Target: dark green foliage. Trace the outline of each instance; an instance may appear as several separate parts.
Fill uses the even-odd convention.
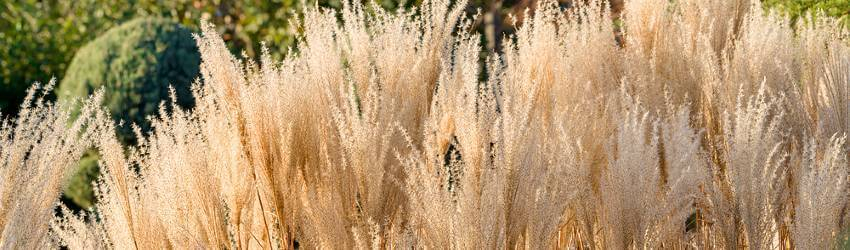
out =
[[[83,43],[92,39],[103,31],[114,20],[123,18],[131,13],[108,11],[114,8],[100,7],[111,5],[104,1],[98,2],[88,0],[76,1],[50,0],[15,0],[13,1],[0,1],[0,109],[5,115],[14,114],[21,103],[26,89],[35,81],[46,82],[55,76],[60,79],[74,52]],[[116,3],[115,8],[129,8],[128,4]]]
[[[188,108],[192,106],[190,86],[199,73],[200,56],[190,31],[178,24],[169,20],[160,18],[144,18],[134,20],[109,30],[105,33],[80,49],[68,68],[66,76],[59,85],[56,91],[59,101],[71,101],[86,97],[99,89],[104,88],[104,104],[109,110],[114,119],[124,121],[126,125],[118,127],[119,138],[128,144],[133,144],[134,136],[130,124],[137,124],[144,131],[149,129],[150,125],[146,118],[157,113],[160,104],[170,98],[170,85],[175,89],[178,105]],[[98,171],[96,164],[97,158],[96,153],[90,153],[80,162],[78,171],[69,179],[65,194],[71,200],[81,207],[87,208],[92,204],[93,196],[90,184],[96,178]]]

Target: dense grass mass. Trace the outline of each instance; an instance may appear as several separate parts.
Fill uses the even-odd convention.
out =
[[[281,61],[273,61],[267,52],[257,62],[232,56],[210,24],[196,38],[201,54],[201,76],[192,89],[196,107],[186,110],[164,103],[148,134],[137,130],[138,145],[124,149],[116,135],[115,123],[101,106],[102,91],[85,102],[79,120],[70,121],[70,103],[45,103],[36,85],[17,119],[5,121],[0,129],[0,247],[137,248],[287,248],[375,249],[391,248],[514,249],[576,248],[605,249],[675,248],[828,249],[837,246],[847,225],[848,166],[846,137],[850,124],[850,46],[836,19],[822,18],[792,26],[785,16],[763,11],[758,1],[627,0],[616,26],[606,1],[590,0],[567,9],[546,0],[520,24],[515,35],[504,39],[503,51],[481,60],[480,35],[470,28],[476,20],[464,16],[464,1],[433,0],[412,11],[366,13],[362,4],[346,4],[340,12],[310,8],[302,21],[304,34],[296,48]],[[99,151],[102,174],[94,189],[98,199],[95,209],[78,215],[61,206],[55,213],[62,177],[91,146]]]

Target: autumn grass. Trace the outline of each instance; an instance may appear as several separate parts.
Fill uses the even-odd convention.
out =
[[[61,108],[40,100],[2,127],[2,241],[3,246],[65,246],[71,248],[295,248],[374,248],[532,249],[551,248],[606,249],[676,248],[821,249],[835,247],[846,224],[848,102],[850,53],[845,33],[833,19],[821,18],[809,25],[792,26],[786,18],[763,10],[757,1],[635,0],[625,2],[620,40],[606,1],[588,1],[566,11],[545,0],[505,43],[503,51],[481,60],[480,35],[472,31],[474,17],[464,15],[465,2],[427,1],[418,10],[368,13],[361,4],[347,3],[341,11],[308,9],[302,22],[304,33],[300,42],[282,62],[263,55],[257,62],[230,54],[218,34],[207,24],[197,39],[202,56],[201,75],[194,87],[195,109],[167,111],[165,102],[150,132],[137,132],[140,144],[124,149],[115,137],[114,123],[91,100],[85,114],[71,126]],[[95,183],[98,202],[93,211],[53,213],[63,172],[92,145],[101,153],[102,177]],[[45,193],[36,200],[16,190],[37,190]]]

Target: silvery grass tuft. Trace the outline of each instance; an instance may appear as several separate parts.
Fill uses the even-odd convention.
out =
[[[64,105],[31,98],[18,120],[6,121],[0,130],[2,169],[0,220],[3,246],[90,248],[226,248],[247,249],[308,248],[449,248],[600,249],[679,248],[820,249],[837,247],[847,226],[848,167],[846,138],[850,122],[850,53],[845,33],[833,19],[819,17],[792,27],[787,18],[763,10],[758,1],[628,0],[622,13],[612,14],[604,0],[583,1],[566,10],[546,0],[505,41],[501,54],[482,53],[479,35],[472,30],[477,18],[465,16],[465,2],[434,0],[408,11],[388,12],[346,1],[342,10],[307,9],[301,24],[305,34],[283,61],[272,61],[266,52],[258,61],[233,56],[209,24],[196,39],[202,55],[201,74],[192,92],[198,106],[190,110],[162,108],[150,133],[136,132],[140,144],[124,149],[116,138],[114,122],[98,106],[99,95],[93,96],[81,118],[71,123]],[[96,183],[97,209],[77,214],[62,206],[54,213],[62,174],[90,146],[100,151],[102,175]],[[622,27],[614,27],[612,16],[622,16]],[[20,195],[28,191],[45,193],[39,196]]]
[[[18,117],[13,120],[4,120],[0,126],[0,174],[3,178],[0,182],[0,225],[2,232],[0,236],[0,248],[36,248],[50,244],[49,225],[62,188],[63,177],[70,173],[87,148],[91,145],[90,137],[102,133],[97,121],[107,119],[95,114],[102,98],[102,93],[98,92],[82,105],[80,118],[71,122],[71,111],[69,103],[54,104],[44,100],[56,84],[52,79],[47,85],[34,84],[28,91]]]

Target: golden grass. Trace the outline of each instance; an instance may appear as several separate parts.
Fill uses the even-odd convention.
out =
[[[565,11],[545,0],[532,16],[526,17],[515,35],[505,39],[504,50],[481,61],[480,35],[471,31],[473,21],[464,16],[465,3],[433,0],[412,11],[367,13],[359,3],[347,3],[341,11],[310,9],[305,13],[303,38],[292,54],[278,63],[265,56],[255,62],[230,55],[215,30],[206,24],[197,39],[202,55],[201,76],[194,89],[197,108],[159,114],[150,133],[138,133],[140,144],[125,150],[115,137],[113,122],[91,101],[81,119],[69,126],[64,108],[31,98],[18,120],[6,122],[0,129],[2,169],[0,220],[3,246],[64,246],[75,248],[294,248],[295,241],[306,248],[450,248],[454,249],[555,248],[601,249],[680,248],[820,249],[834,247],[840,231],[846,227],[848,171],[846,136],[849,123],[850,57],[846,35],[833,19],[821,18],[807,26],[791,27],[787,19],[763,10],[757,1],[631,0],[624,4],[622,39],[619,43],[606,1],[590,0]],[[103,175],[97,183],[97,210],[75,215],[66,209],[52,218],[62,173],[91,145],[101,151]]]

